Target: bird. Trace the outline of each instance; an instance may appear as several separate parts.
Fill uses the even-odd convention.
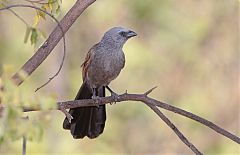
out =
[[[110,82],[114,80],[119,74],[124,67],[125,63],[125,57],[124,53],[122,49],[127,40],[133,37],[137,36],[137,33],[127,28],[119,27],[114,27],[105,32],[100,42],[96,44],[90,49],[85,58],[85,60],[81,66],[82,68],[82,76],[83,82],[74,100],[89,99],[97,99],[100,97],[105,97],[105,89],[110,91],[111,95],[114,99],[118,99],[118,94],[113,91],[109,86]],[[85,137],[85,136],[91,139],[97,138],[101,134],[102,134],[105,126],[106,118],[106,109],[105,105],[83,107],[73,108],[69,110],[69,113],[73,118],[70,123],[66,116],[65,120],[64,118],[63,127],[64,129],[69,130],[74,139],[81,139]]]

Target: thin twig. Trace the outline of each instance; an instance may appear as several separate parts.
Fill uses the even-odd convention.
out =
[[[58,70],[53,76],[49,78],[49,80],[35,90],[35,92],[37,91],[48,84],[50,82],[58,75],[61,70],[65,59],[66,51],[65,36],[63,29],[60,24],[58,20],[51,14],[44,10],[38,7],[30,5],[16,4],[18,5],[14,5],[3,7],[5,8],[0,8],[0,12],[2,10],[7,10],[5,9],[9,10],[11,8],[21,7],[28,8],[33,8],[42,12],[46,14],[51,17],[51,18],[55,20],[55,21],[59,27],[61,31],[63,40],[63,55],[62,60],[60,66]],[[46,41],[43,45],[47,46],[47,42]]]
[[[36,92],[40,89],[47,85],[47,84],[51,82],[51,80],[52,80],[58,75],[61,70],[62,69],[65,58],[66,52],[65,38],[63,37],[64,46],[64,50],[63,55],[60,66],[58,70],[53,76],[49,78],[49,80],[36,89],[35,92]]]
[[[22,149],[22,155],[26,155],[26,146],[27,140],[25,136],[23,136],[23,140]]]
[[[13,10],[9,8],[8,10],[11,12],[18,18],[28,27],[30,27],[28,23],[19,15],[14,11]]]
[[[47,40],[45,42],[34,54],[21,68],[20,70],[13,75],[11,79],[13,80],[16,85],[20,85],[24,80],[20,75],[19,72],[24,71],[26,74],[28,76],[32,74],[48,56],[52,51],[54,48],[62,38],[63,37],[61,28],[58,26],[56,26],[49,36]],[[76,20],[82,13],[86,8],[96,1],[97,0],[77,0],[73,6],[67,13],[60,22],[60,24],[63,30],[64,35]],[[14,7],[20,7],[18,6],[14,5],[16,6]],[[5,8],[1,9],[0,10],[5,10],[3,9]]]
[[[26,155],[26,149],[27,139],[25,135],[24,134],[22,141],[22,155]],[[27,120],[30,118],[27,116],[22,118]]]
[[[187,139],[181,132],[167,117],[155,106],[148,104],[146,105],[149,106],[163,121],[172,129],[182,142],[186,145],[197,155],[204,155]]]
[[[42,4],[40,5],[49,4],[53,4],[57,2],[57,0],[56,0],[49,2],[42,2],[46,0],[36,0],[38,1],[30,0],[24,0],[31,3]]]
[[[33,3],[39,3],[44,1],[46,0],[34,0],[36,1],[32,0],[25,0],[25,1]]]

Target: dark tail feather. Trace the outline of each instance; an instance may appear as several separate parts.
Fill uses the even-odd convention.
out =
[[[103,131],[105,126],[106,116],[106,110],[105,105],[100,105],[99,107],[93,106],[70,109],[69,113],[73,116],[73,119],[70,125],[66,117],[63,123],[63,128],[66,129],[71,130],[72,137],[77,139],[79,138],[83,138],[86,136],[90,138],[95,138],[100,135]],[[83,83],[75,99],[75,100],[84,99],[89,99],[93,96],[91,90],[86,83]],[[98,89],[98,96],[103,97],[105,96],[105,89],[106,88],[102,87]]]

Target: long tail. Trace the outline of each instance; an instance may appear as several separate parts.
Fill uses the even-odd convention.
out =
[[[105,105],[100,105],[99,107],[93,106],[70,109],[69,112],[73,118],[73,119],[70,124],[67,119],[66,117],[63,123],[63,128],[71,131],[72,136],[76,139],[83,138],[86,136],[92,139],[98,137],[103,131],[105,126],[106,116],[106,110]],[[75,100],[84,99],[90,99],[92,96],[92,92],[91,90],[86,83],[83,83],[75,99]],[[98,96],[103,97],[105,96],[105,89],[106,88],[102,87],[98,89]]]

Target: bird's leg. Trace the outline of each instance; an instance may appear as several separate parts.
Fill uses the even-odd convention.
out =
[[[111,90],[109,86],[106,86],[106,88],[110,91],[111,95],[112,98],[113,96],[115,103],[118,101],[119,97],[119,95],[112,90]]]
[[[99,103],[98,98],[99,100],[99,96],[95,95],[97,94],[97,88],[94,88],[92,89],[93,91],[92,99],[96,100],[97,105]],[[96,106],[99,107],[99,105]]]
[[[92,88],[93,93],[92,98],[92,99],[96,99],[97,98],[96,93],[96,88]]]

